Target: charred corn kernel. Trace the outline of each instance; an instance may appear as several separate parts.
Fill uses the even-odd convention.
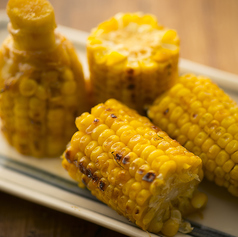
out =
[[[223,91],[209,79],[202,76],[197,76],[190,74],[179,77],[177,84],[169,90],[157,98],[148,110],[148,116],[152,121],[156,125],[163,128],[171,137],[177,140],[190,151],[202,158],[204,171],[206,178],[213,181],[218,185],[226,187],[233,195],[238,196],[238,186],[235,182],[238,178],[237,168],[238,160],[238,118],[236,115],[238,112],[238,105]],[[166,119],[167,123],[174,122],[172,118],[167,115],[168,113],[173,114],[182,109],[183,113],[174,125],[173,130],[164,125],[163,119]],[[187,100],[187,97],[195,98],[191,101]],[[177,134],[172,131],[177,129],[180,131]],[[210,105],[207,105],[207,100],[210,100]],[[185,94],[182,93],[184,90]]]
[[[158,95],[172,86],[177,78],[178,70],[179,44],[179,39],[176,31],[164,27],[159,25],[155,17],[151,15],[146,15],[139,13],[119,13],[110,19],[98,25],[98,28],[93,29],[87,41],[87,52],[92,88],[94,94],[95,104],[103,102],[110,98],[114,98],[121,101],[131,108],[136,109],[139,113],[143,114],[145,109]],[[148,18],[154,20],[148,22]]]
[[[203,176],[202,163],[201,159],[188,151],[177,142],[173,140],[164,132],[152,124],[148,118],[140,116],[138,113],[115,99],[109,99],[104,104],[100,104],[91,109],[91,114],[85,113],[76,119],[76,125],[79,130],[72,137],[69,146],[63,155],[63,160],[62,165],[71,173],[70,176],[79,182],[84,183],[89,190],[100,200],[104,202],[144,230],[156,232],[162,231],[171,235],[176,233],[181,223],[182,223],[180,211],[177,207],[184,202],[189,203],[191,208],[190,212],[199,209],[203,202],[197,196],[194,202],[195,207],[192,206],[191,201],[193,197],[193,193]],[[109,117],[113,120],[109,124],[105,124]],[[78,157],[77,154],[83,154]],[[89,129],[93,126],[93,130]],[[77,174],[81,172],[81,176]],[[81,177],[81,181],[77,180]]]
[[[2,130],[8,141],[12,145],[22,154],[40,157],[59,156],[64,151],[67,144],[76,129],[74,121],[77,116],[88,109],[87,104],[83,73],[81,64],[78,60],[74,49],[71,43],[63,36],[58,33],[54,30],[56,26],[53,8],[47,0],[9,0],[7,7],[7,11],[10,21],[8,27],[10,35],[3,43],[0,49],[0,87],[2,92],[0,96],[0,113]]]

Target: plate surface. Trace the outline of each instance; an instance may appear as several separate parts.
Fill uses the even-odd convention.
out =
[[[141,230],[92,196],[87,190],[78,188],[76,183],[71,180],[67,173],[62,167],[60,158],[46,159],[37,159],[20,155],[11,147],[6,142],[0,132],[0,190],[4,191],[9,193],[34,202],[81,218],[95,223],[129,236],[148,237],[148,233]],[[202,215],[194,215],[189,219],[194,227],[193,232],[188,235],[178,233],[175,237],[190,236],[196,236],[203,237],[207,236],[212,237],[238,236],[238,227],[237,223],[238,211],[238,199],[232,196],[223,188],[218,187],[204,180],[200,186],[200,190],[204,191],[208,196],[208,204]],[[229,94],[232,98],[238,102],[238,76],[182,59],[180,61],[180,73],[190,72],[208,76]],[[60,25],[57,30],[64,34],[67,38],[73,42],[83,66],[86,78],[88,75],[88,71],[86,57],[86,44],[87,33],[64,27]],[[8,18],[5,13],[0,11],[0,45],[8,34],[7,29]],[[158,235],[150,234],[151,237]]]

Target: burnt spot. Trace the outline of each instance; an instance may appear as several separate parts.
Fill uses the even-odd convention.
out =
[[[167,69],[171,69],[172,67],[171,63],[170,65],[169,63],[167,66]]]
[[[93,122],[96,123],[100,122],[99,121],[99,119],[95,118]]]
[[[93,178],[93,173],[92,169],[88,168],[87,170],[86,168],[86,174],[88,178]]]
[[[97,183],[99,179],[99,177],[94,173],[92,177],[93,181],[93,182]]]
[[[30,120],[30,123],[37,126],[41,126],[42,124],[42,122],[38,121]],[[38,114],[35,113],[35,115],[39,116],[38,115]]]
[[[163,137],[157,134],[157,138],[162,139],[163,139]]]
[[[168,114],[169,110],[169,108],[167,108],[163,113],[164,115]]]
[[[79,164],[78,165],[78,160],[74,160],[73,163],[77,168]]]
[[[66,159],[69,163],[72,163],[71,158],[71,152],[72,154],[71,150],[67,150],[64,155]]]
[[[84,185],[87,186],[87,182],[85,177],[84,176],[81,180]]]
[[[172,66],[173,65],[169,64],[167,65],[168,75],[169,77],[172,73]]]
[[[117,153],[115,157],[116,160],[120,161],[122,157],[122,155]]]
[[[149,182],[153,182],[153,181],[156,177],[155,173],[153,172],[149,172],[147,173],[143,176],[142,180]]]
[[[122,168],[125,168],[118,162],[121,160],[122,156],[121,154],[116,153],[116,156],[113,151],[112,153],[111,151],[112,156],[113,154],[114,159],[118,165]]]
[[[105,109],[105,111],[112,111],[114,109],[110,108],[106,108],[108,109]]]
[[[113,118],[117,118],[117,116],[113,114],[109,115]]]
[[[83,164],[83,162],[79,162],[78,165],[78,167],[81,173],[82,172],[84,174],[86,174],[86,169]]]
[[[152,125],[151,128],[152,129],[157,132],[161,131],[161,129],[154,125]]]
[[[104,183],[101,179],[99,182],[99,188],[101,191],[105,191],[106,187],[105,181]]]
[[[135,87],[135,85],[133,84],[129,84],[127,88],[129,90],[133,90]]]
[[[125,165],[130,163],[130,157],[129,156],[126,156],[122,159],[122,163]]]
[[[13,77],[12,78],[8,78],[5,82],[4,89],[7,90],[12,89],[17,83],[17,79]]]
[[[138,215],[140,213],[138,207],[135,211],[135,215]]]
[[[134,69],[130,68],[128,69],[127,69],[126,73],[130,75],[131,77],[134,73]]]

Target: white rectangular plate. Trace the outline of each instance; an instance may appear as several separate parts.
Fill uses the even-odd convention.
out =
[[[61,167],[61,158],[46,159],[37,159],[20,155],[11,147],[6,142],[0,132],[0,190],[4,191],[28,200],[92,222],[129,236],[144,237],[148,237],[148,233],[141,230],[111,209],[94,198],[87,190],[78,188],[76,183],[71,180],[66,171]],[[238,236],[238,226],[237,222],[238,214],[238,199],[232,196],[223,188],[218,187],[204,180],[199,188],[208,195],[208,204],[202,215],[195,215],[189,219],[194,227],[193,232],[185,236],[197,236],[201,237],[210,236],[219,237]],[[180,59],[180,73],[190,72],[209,76],[216,83],[221,87],[234,99],[238,102],[238,76],[191,62],[191,61]],[[59,25],[58,30],[73,42],[83,65],[86,77],[88,72],[86,57],[86,43],[87,33],[64,27]],[[7,25],[8,19],[5,13],[0,11],[0,44],[8,34]],[[175,237],[181,237],[186,235],[179,233]],[[156,235],[150,234],[151,237]]]

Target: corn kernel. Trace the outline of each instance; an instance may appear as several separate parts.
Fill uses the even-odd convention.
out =
[[[170,219],[166,221],[163,226],[161,231],[162,231],[163,234],[167,236],[174,236],[178,231],[179,227],[179,223],[176,221],[172,219]]]
[[[231,171],[235,164],[232,160],[228,160],[222,165],[224,166],[222,166],[224,171],[227,173],[229,173]]]
[[[237,181],[238,181],[238,166],[237,163],[231,171],[230,174],[231,178]]]
[[[236,163],[238,163],[238,151],[234,152],[231,156],[231,159]]]
[[[32,79],[28,79],[24,78],[21,82],[19,86],[20,93],[24,96],[30,96],[34,95],[37,89],[37,83]]]
[[[233,136],[232,135],[228,133],[224,133],[217,141],[217,143],[221,148],[225,148],[229,142],[233,139]]]
[[[231,154],[238,150],[238,141],[237,140],[233,140],[231,141],[226,145],[225,150],[226,150],[228,154]]]

